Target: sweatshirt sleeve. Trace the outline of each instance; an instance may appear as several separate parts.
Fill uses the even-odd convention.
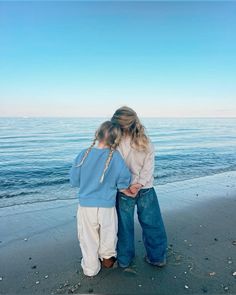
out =
[[[122,163],[122,165],[119,176],[117,182],[117,189],[119,190],[126,189],[130,186],[131,180],[131,174],[123,159],[121,159]]]
[[[153,146],[151,143],[150,148],[150,149],[146,156],[144,160],[144,163],[142,169],[140,170],[139,177],[137,180],[137,183],[139,183],[144,186],[152,179],[154,171],[154,163],[155,151]]]
[[[81,167],[78,167],[78,165],[80,162],[82,158],[83,152],[81,152],[75,159],[72,166],[70,170],[69,177],[70,175],[70,183],[72,186],[73,187],[80,187],[80,181]]]

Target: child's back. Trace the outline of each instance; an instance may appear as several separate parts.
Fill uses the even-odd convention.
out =
[[[82,166],[78,166],[87,150],[84,150],[78,155],[70,172],[70,179],[72,186],[79,187],[79,200],[80,206],[91,207],[104,207],[106,208],[115,206],[115,202],[117,191],[127,188],[129,185],[131,175],[123,159],[118,151],[114,151],[102,183],[101,180],[104,168],[110,152],[110,148],[99,148],[93,147],[87,156]]]

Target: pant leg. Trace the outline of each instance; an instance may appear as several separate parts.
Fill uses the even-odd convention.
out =
[[[111,257],[116,257],[117,255],[116,251],[117,239],[117,232],[118,228],[117,215],[116,208],[114,207],[112,208],[99,208],[98,214],[98,218],[100,227],[100,239],[99,252],[99,256],[102,260],[103,258],[107,259]]]
[[[167,239],[166,232],[161,214],[159,205],[157,197],[154,188],[144,189],[140,191],[137,200],[137,206],[138,218],[142,228],[143,236],[143,241],[147,252],[147,256],[151,262],[162,262],[166,259]]]
[[[118,225],[118,235],[117,252],[117,256],[118,262],[120,266],[127,267],[131,262],[135,255],[134,234],[134,214],[135,204],[136,200],[130,197],[125,196],[125,195],[119,192],[117,195],[117,203]]]
[[[83,207],[79,206],[77,215],[78,233],[78,237],[80,242],[80,246],[82,254],[82,258],[81,265],[83,269],[84,274],[88,276],[95,276],[99,272],[101,267],[100,262],[98,257],[99,241],[99,233],[98,212],[98,208],[94,207]]]

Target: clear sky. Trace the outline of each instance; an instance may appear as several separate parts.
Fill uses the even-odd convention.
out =
[[[146,2],[62,2],[21,2],[0,2],[0,116],[109,116],[118,106],[127,105],[135,108],[141,116],[236,116],[236,2]]]

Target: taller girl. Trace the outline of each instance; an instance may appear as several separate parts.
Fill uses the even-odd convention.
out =
[[[128,107],[120,107],[114,114],[111,121],[120,126],[122,133],[122,138],[118,149],[123,157],[132,174],[132,186],[125,193],[119,192],[117,198],[118,228],[118,236],[117,253],[118,263],[120,267],[128,267],[132,261],[135,255],[134,236],[134,216],[135,206],[137,206],[138,219],[142,228],[143,240],[146,250],[146,255],[145,260],[150,264],[161,267],[166,264],[166,256],[167,240],[165,228],[163,222],[157,197],[153,187],[154,159],[154,149],[152,144],[145,132],[145,130],[134,110]]]

